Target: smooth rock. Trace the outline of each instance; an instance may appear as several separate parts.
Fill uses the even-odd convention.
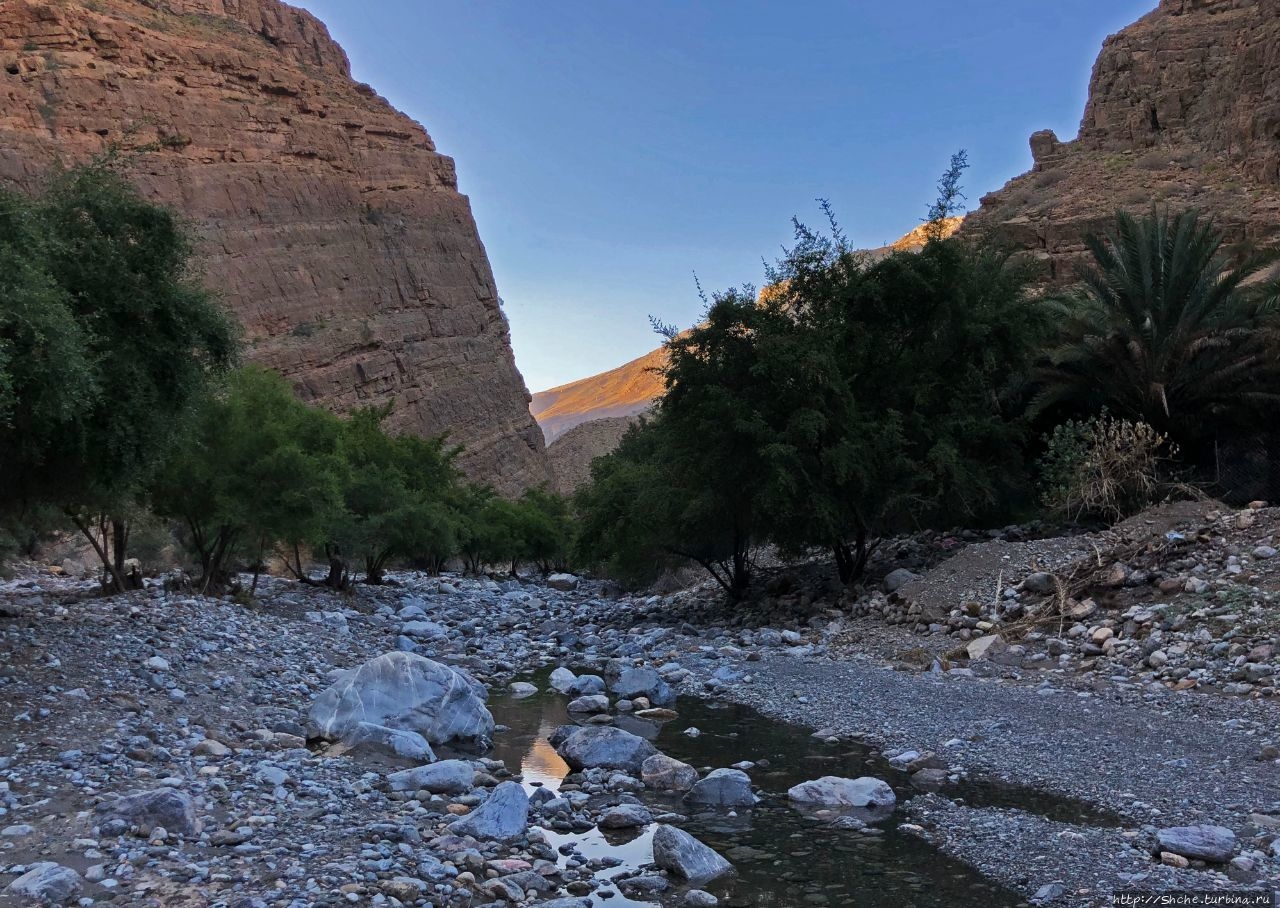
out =
[[[24,898],[44,904],[57,905],[65,904],[80,893],[82,886],[82,879],[75,870],[52,862],[39,862],[29,867],[25,872],[6,887],[5,891]]]
[[[658,752],[652,744],[643,738],[615,727],[598,726],[581,728],[569,734],[557,748],[560,755],[575,770],[594,768],[617,769],[638,775],[645,760]]]
[[[1228,862],[1235,851],[1236,839],[1235,835],[1229,828],[1213,825],[1196,825],[1164,828],[1157,831],[1157,840],[1161,851],[1173,853],[1188,858],[1220,863]]]
[[[731,864],[712,849],[688,833],[670,825],[660,824],[655,830],[652,841],[654,862],[658,868],[696,885],[706,883],[734,872]]]
[[[392,791],[412,791],[425,790],[435,794],[460,794],[471,790],[475,784],[476,769],[473,763],[464,760],[450,759],[427,765],[399,771],[388,774],[387,779]]]
[[[529,799],[520,783],[508,781],[500,783],[480,806],[465,816],[449,824],[449,831],[456,835],[468,835],[480,840],[509,841],[523,836],[528,828]]]
[[[484,703],[484,688],[454,668],[411,653],[389,652],[375,658],[346,673],[317,699],[311,709],[309,719],[321,736],[333,740],[343,740],[362,723],[418,733],[432,744],[459,743],[487,750],[494,728],[494,720]]]
[[[884,781],[871,777],[848,778],[828,776],[802,783],[790,788],[787,795],[791,800],[803,804],[837,808],[853,808],[877,811],[892,810],[896,805],[896,797],[891,787]]]
[[[695,805],[725,807],[752,807],[760,800],[752,791],[750,777],[740,769],[722,768],[713,771],[695,783],[684,797],[686,803]]]

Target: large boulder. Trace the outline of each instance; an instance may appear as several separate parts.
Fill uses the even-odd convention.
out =
[[[896,805],[896,796],[888,784],[881,780],[871,777],[861,777],[856,779],[829,776],[799,784],[788,790],[788,797],[799,804],[841,809],[850,808],[875,812],[891,812]]]
[[[460,794],[470,791],[475,785],[476,770],[474,764],[465,760],[450,759],[427,765],[403,770],[388,774],[387,779],[392,791],[403,792],[412,792],[424,790],[434,794]]]
[[[317,698],[310,711],[310,721],[319,736],[332,740],[342,740],[355,733],[361,723],[417,733],[432,744],[457,743],[482,749],[488,749],[495,722],[484,702],[486,695],[484,688],[461,671],[412,653],[389,652],[375,658],[346,673]]]
[[[652,705],[662,707],[669,706],[675,703],[676,695],[671,686],[661,678],[656,670],[649,668],[629,668],[624,670],[609,689],[620,698],[633,699],[642,696],[647,697]]]
[[[1197,825],[1159,829],[1157,834],[1160,851],[1173,853],[1187,858],[1219,863],[1224,863],[1230,860],[1235,850],[1236,838],[1233,832],[1225,827],[1213,825]]]
[[[662,753],[658,753],[644,760],[641,767],[641,779],[650,787],[658,790],[675,791],[688,791],[699,779],[698,771],[692,766]]]
[[[692,805],[725,807],[750,807],[755,805],[759,800],[752,791],[750,778],[742,769],[715,769],[705,777],[694,783],[684,798],[684,802]]]
[[[140,835],[147,836],[157,827],[165,829],[167,833],[193,837],[200,832],[201,825],[192,798],[184,792],[171,788],[161,788],[153,790],[132,793],[98,805],[96,811],[100,816],[99,824],[107,835],[114,834],[111,827],[119,827],[119,833],[135,828]]]
[[[51,905],[61,905],[70,901],[79,894],[82,888],[82,878],[74,869],[51,862],[39,862],[29,867],[25,872],[6,887],[5,891],[33,902]]]
[[[732,865],[723,857],[688,833],[670,825],[662,824],[656,828],[652,839],[654,862],[658,868],[696,885],[706,883],[734,872]]]
[[[508,781],[498,785],[484,802],[472,812],[451,823],[448,828],[451,833],[483,840],[510,841],[524,835],[528,828],[529,799],[522,786],[518,782]]]
[[[603,726],[582,727],[569,734],[557,747],[558,754],[575,770],[600,768],[621,770],[635,775],[639,774],[644,761],[658,752],[653,744],[641,737],[615,727]]]

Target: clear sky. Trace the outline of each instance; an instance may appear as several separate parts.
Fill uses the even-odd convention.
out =
[[[970,204],[1030,166],[1029,134],[1050,127],[1064,140],[1075,136],[1085,101],[1090,70],[1103,39],[1155,7],[1155,0],[944,0],[774,0],[633,0],[293,0],[322,18],[351,57],[355,75],[427,127],[441,151],[456,158],[462,192],[469,194],[511,324],[517,363],[534,391],[614,367],[657,346],[646,317],[692,325],[701,309],[692,274],[709,289],[762,281],[762,256],[772,260],[791,234],[790,217],[820,222],[814,198],[828,197],[853,242],[870,248],[892,240],[919,224],[952,151],[967,148],[972,166],[965,181]]]

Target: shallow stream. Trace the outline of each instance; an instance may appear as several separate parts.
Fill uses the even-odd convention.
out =
[[[753,809],[697,811],[680,804],[679,797],[644,791],[638,797],[655,809],[685,814],[690,820],[679,825],[730,859],[738,876],[707,886],[728,906],[858,906],[862,908],[923,908],[931,906],[998,908],[1024,904],[1016,894],[985,879],[966,865],[948,858],[916,836],[897,830],[900,814],[877,826],[871,834],[842,829],[801,813],[785,799],[789,786],[826,775],[854,777],[873,775],[891,782],[901,802],[915,794],[904,775],[856,744],[827,744],[800,727],[774,721],[746,707],[682,697],[676,707],[680,717],[661,724],[619,714],[616,724],[653,741],[662,752],[705,771],[748,760],[759,765],[747,771],[763,800]],[[530,679],[540,692],[521,700],[504,693],[492,698],[489,705],[497,722],[511,730],[497,733],[493,756],[522,774],[526,788],[558,787],[570,770],[546,740],[558,726],[572,723],[564,698],[550,689],[545,674]],[[1023,789],[988,784],[964,783],[945,789],[946,795],[972,805],[1014,807],[1062,820],[1106,824],[1107,818],[1092,814],[1085,805]],[[651,828],[636,830],[569,833],[543,829],[553,846],[574,842],[580,855],[614,859],[622,862],[596,875],[605,881],[652,861]],[[632,901],[611,886],[596,893],[595,905],[653,907],[653,902]],[[684,734],[692,726],[702,731],[697,737]]]

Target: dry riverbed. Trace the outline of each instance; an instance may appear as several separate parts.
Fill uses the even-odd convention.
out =
[[[518,836],[466,838],[457,818],[478,812],[523,769],[485,756],[459,755],[475,773],[464,787],[441,793],[396,790],[388,774],[414,762],[306,745],[310,705],[345,671],[388,651],[411,651],[461,668],[496,694],[537,671],[565,665],[614,683],[624,668],[651,665],[681,696],[731,700],[818,732],[836,751],[860,740],[881,754],[867,763],[900,792],[898,810],[878,829],[919,839],[1011,888],[1013,899],[1036,896],[1056,904],[1091,904],[1125,887],[1241,888],[1280,885],[1280,777],[1277,698],[1177,690],[1173,678],[1083,670],[1072,658],[1036,669],[994,662],[929,674],[897,670],[882,643],[908,632],[851,611],[776,627],[746,628],[723,621],[681,623],[698,591],[667,597],[604,599],[597,583],[559,590],[537,584],[399,575],[401,586],[365,589],[347,598],[271,579],[254,607],[153,590],[103,601],[75,582],[40,574],[0,586],[0,890],[40,862],[54,862],[78,874],[68,898],[136,905],[304,906],[345,904],[414,905],[614,904],[627,897],[694,905],[716,898],[667,869],[623,867],[611,880],[607,860],[554,848],[556,822],[589,829],[609,810],[682,827],[689,809],[656,816],[638,772],[589,770],[568,777],[565,798],[536,797]],[[1161,829],[1220,825],[1231,833],[1230,852],[1211,862],[1179,856]],[[156,823],[120,823],[117,796],[140,791],[177,792],[179,802],[154,804]],[[605,697],[597,717],[575,719],[608,728],[649,704],[608,689],[573,694]],[[766,769],[748,766],[749,787],[777,810]],[[1233,671],[1229,639],[1221,663],[1199,669],[1214,679]],[[811,904],[823,893],[803,888],[804,867],[786,868]],[[878,642],[856,657],[848,646],[860,633]],[[745,760],[753,748],[746,730],[737,737]],[[672,729],[685,727],[677,699]],[[12,892],[0,904],[26,903]]]

